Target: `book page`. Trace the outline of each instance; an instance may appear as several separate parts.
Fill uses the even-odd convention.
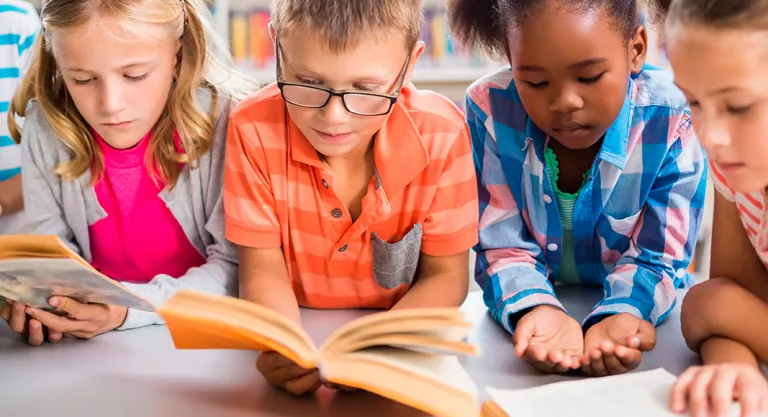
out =
[[[74,252],[55,235],[18,235],[0,235],[0,260],[13,259],[35,259],[68,258],[73,259],[87,268],[94,269],[91,265]]]
[[[464,417],[478,415],[479,407],[476,386],[456,356],[438,355],[391,347],[378,347],[350,353],[329,359],[325,357],[319,367],[322,376],[331,382],[363,389],[405,404],[434,415]]]
[[[585,379],[574,381],[561,382],[529,389],[517,390],[501,390],[488,388],[488,392],[493,401],[510,417],[560,417],[564,416],[575,417],[680,417],[670,409],[670,393],[676,377],[662,368],[651,371],[631,373],[624,375]],[[735,404],[730,416],[739,417],[739,409]]]
[[[55,295],[69,297],[83,303],[94,303],[128,307],[152,312],[155,308],[147,301],[91,268],[86,267],[76,260],[67,258],[55,259],[21,259],[0,260],[0,298],[21,302],[35,308],[50,310],[48,299]]]
[[[385,344],[380,341],[382,337],[386,338],[393,335],[412,335],[439,340],[444,340],[450,344],[463,341],[471,329],[471,323],[465,320],[462,314],[458,309],[443,308],[426,308],[423,309],[395,310],[372,314],[353,321],[334,332],[324,343],[322,348],[323,354],[334,355],[352,351],[362,348]]]

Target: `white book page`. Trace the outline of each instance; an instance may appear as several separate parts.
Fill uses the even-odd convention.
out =
[[[344,355],[348,358],[365,357],[372,361],[389,364],[393,367],[403,369],[415,375],[423,375],[429,378],[453,387],[463,392],[470,393],[473,397],[477,397],[477,389],[472,379],[461,364],[457,356],[437,355],[392,347],[376,347]]]
[[[66,296],[85,303],[95,303],[122,306],[149,311],[153,311],[154,307],[147,301],[126,289],[116,282],[109,279],[71,259],[13,259],[0,261],[0,297],[20,302],[36,308],[49,309],[48,300],[52,295]]]
[[[655,370],[601,378],[592,378],[556,383],[529,389],[517,390],[501,390],[489,388],[488,393],[495,403],[510,417],[643,417],[681,417],[670,409],[670,396],[671,388],[676,379],[674,375],[661,368]],[[729,416],[739,417],[739,407],[735,404]]]

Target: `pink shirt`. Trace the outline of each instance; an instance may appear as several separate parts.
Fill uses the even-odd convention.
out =
[[[144,162],[149,140],[149,133],[134,148],[119,150],[111,147],[95,134],[99,147],[104,157],[105,167],[101,178],[95,185],[96,197],[108,216],[88,228],[92,249],[92,265],[107,276],[119,281],[148,282],[157,275],[164,274],[177,278],[185,274],[189,268],[203,265],[207,260],[192,246],[177,220],[159,195],[165,185],[153,182]]]

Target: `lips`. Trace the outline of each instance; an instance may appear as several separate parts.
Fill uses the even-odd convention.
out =
[[[571,131],[575,131],[583,129],[589,129],[590,127],[586,125],[580,123],[572,122],[567,122],[565,123],[558,123],[553,126],[553,130],[567,132]]]
[[[715,166],[722,171],[731,171],[736,170],[742,168],[746,166],[744,163],[734,162],[727,162],[715,161]]]
[[[349,132],[326,132],[318,130],[315,130],[320,137],[326,142],[337,143],[345,141],[353,133]]]
[[[120,130],[124,129],[130,126],[133,122],[134,121],[123,121],[125,122],[107,123],[103,123],[104,126],[111,129]]]

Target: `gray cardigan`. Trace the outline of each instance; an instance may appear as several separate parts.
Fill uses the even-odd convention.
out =
[[[127,288],[141,295],[156,306],[160,306],[180,288],[215,294],[237,295],[238,271],[236,248],[225,239],[224,210],[222,199],[224,161],[228,120],[232,105],[228,101],[220,99],[215,121],[213,150],[201,158],[197,168],[184,167],[176,186],[171,192],[167,187],[159,194],[181,226],[190,242],[208,260],[204,265],[191,269],[183,276],[176,279],[166,275],[158,275],[146,284],[124,283]],[[100,205],[93,187],[88,187],[91,176],[89,172],[74,181],[66,182],[52,172],[58,164],[71,159],[72,151],[59,140],[40,111],[33,107],[26,118],[22,136],[22,164],[25,211],[20,233],[56,235],[89,262],[92,258],[88,227],[106,217],[107,213]],[[156,324],[163,324],[161,317],[155,313],[130,309],[121,330]],[[198,102],[204,110],[211,111],[211,93],[200,91],[198,95]]]

